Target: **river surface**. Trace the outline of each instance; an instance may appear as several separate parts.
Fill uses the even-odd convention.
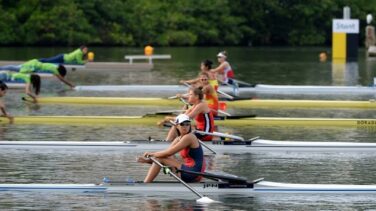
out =
[[[321,48],[242,48],[238,47],[218,48],[198,48],[155,48],[155,54],[171,54],[173,59],[156,61],[152,71],[116,72],[106,71],[90,74],[78,72],[69,74],[68,78],[78,85],[106,84],[110,85],[131,84],[177,84],[180,79],[188,79],[197,75],[200,62],[206,58],[214,60],[217,52],[224,49],[228,52],[230,61],[239,79],[253,83],[307,85],[371,85],[376,74],[376,61],[364,59],[364,52],[360,50],[358,61],[344,65],[318,61],[319,52],[331,49]],[[376,204],[376,195],[310,194],[265,194],[246,197],[221,196],[213,199],[223,202],[204,206],[196,203],[194,195],[184,195],[158,196],[146,193],[142,195],[122,194],[105,194],[33,193],[0,192],[0,209],[71,210],[185,210],[193,209],[204,210],[355,210],[375,209]],[[376,154],[372,153],[324,152],[259,152],[249,154],[208,156],[207,161],[212,171],[222,171],[245,177],[251,180],[263,177],[269,181],[295,183],[375,184]],[[141,153],[127,152],[69,150],[0,150],[0,183],[100,183],[103,177],[143,180],[149,166],[136,163],[135,159]],[[123,141],[135,139],[164,138],[167,132],[166,128],[138,126],[100,125],[0,125],[0,140],[23,141]],[[258,126],[234,128],[221,126],[220,131],[247,137],[259,136],[264,139],[283,140],[376,142],[376,127],[307,127],[303,126]],[[4,100],[11,115],[141,115],[174,108],[159,107],[87,106],[61,105],[30,105],[21,101],[22,91],[9,90]],[[231,113],[254,113],[260,116],[293,117],[362,118],[376,118],[375,110],[333,109],[245,109],[241,110],[230,110]],[[72,50],[68,48],[20,48],[0,48],[0,60],[25,60],[41,57],[45,57]],[[77,92],[69,90],[57,81],[43,79],[42,96],[133,96],[126,92]],[[124,55],[142,54],[143,48],[93,48],[96,61],[124,61]],[[364,100],[375,97],[345,96],[283,96],[283,98],[336,99],[360,99]],[[260,98],[281,98],[281,96],[256,96]],[[158,179],[167,180],[172,178],[162,175]],[[140,90],[143,96],[150,96]]]

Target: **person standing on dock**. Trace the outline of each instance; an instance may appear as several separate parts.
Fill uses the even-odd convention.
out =
[[[84,45],[72,52],[67,54],[59,54],[55,56],[48,58],[43,58],[39,59],[39,61],[45,63],[64,64],[73,64],[84,65],[88,60],[87,61],[88,47]]]
[[[366,34],[365,42],[365,46],[368,51],[369,47],[374,46],[376,42],[375,35],[375,28],[371,24],[373,18],[371,14],[368,14],[367,17],[367,25],[365,29],[365,36]]]

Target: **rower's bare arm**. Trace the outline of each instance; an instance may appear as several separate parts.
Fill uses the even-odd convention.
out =
[[[0,102],[0,109],[2,113],[3,116],[8,116],[8,115],[6,111],[5,106],[3,102]]]
[[[197,105],[192,108],[185,113],[186,114],[192,119],[193,119],[200,113],[205,113],[204,109],[204,105],[205,104],[201,103]]]
[[[209,70],[212,72],[217,73],[223,73],[224,70],[226,65],[227,64],[223,63],[221,64],[217,67],[213,69]]]
[[[160,158],[167,157],[168,157],[177,153],[187,147],[192,145],[193,137],[192,139],[192,134],[190,134],[182,137],[181,138],[177,143],[170,147],[162,151],[156,152],[154,153],[154,157]]]
[[[188,93],[183,93],[185,94],[176,94],[176,97],[179,98],[188,99]]]
[[[14,118],[6,112],[5,106],[3,102],[0,102],[0,109],[2,113],[3,118],[4,117],[7,117],[9,119],[10,123],[13,123]]]
[[[163,124],[168,123],[171,121],[174,121],[176,117],[174,116],[165,116],[163,120],[158,122],[157,125],[159,126],[163,126]]]
[[[206,95],[212,93],[214,91],[214,87],[213,89],[211,85],[206,85],[208,86],[204,86],[202,89],[202,92]]]
[[[58,79],[64,83],[69,86],[73,89],[75,86],[71,83],[65,79],[63,79],[65,78],[60,75],[55,75]]]
[[[33,94],[31,88],[31,83],[27,83],[25,87],[25,91],[26,95],[27,95],[32,98],[34,103],[37,103],[37,100],[36,95]]]

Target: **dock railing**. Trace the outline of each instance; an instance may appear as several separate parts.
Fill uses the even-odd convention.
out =
[[[149,60],[149,64],[153,64],[153,59],[171,59],[171,55],[165,54],[161,55],[152,55],[148,56],[144,55],[126,55],[124,58],[127,60],[129,60],[129,64],[133,64],[133,60]]]

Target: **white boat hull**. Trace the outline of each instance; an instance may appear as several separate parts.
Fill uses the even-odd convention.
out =
[[[352,86],[311,86],[289,85],[267,85],[259,84],[254,87],[239,87],[239,96],[247,96],[257,94],[295,95],[364,95],[372,95],[376,94],[376,87]],[[166,96],[170,96],[178,93],[187,92],[187,86],[171,85],[98,85],[96,86],[76,86],[74,90],[79,91],[123,91],[139,93],[140,92],[146,92],[152,94],[165,94]],[[228,94],[234,95],[233,87],[229,86],[222,86],[218,89]]]
[[[335,142],[322,142],[276,141],[259,139],[254,141],[253,141],[251,145],[226,145],[226,142],[220,142],[220,144],[209,142],[205,144],[217,153],[232,154],[236,154],[260,152],[276,151],[319,152],[327,151],[340,152],[355,152],[359,151],[366,152],[376,152],[376,143]],[[169,143],[168,142],[154,141],[156,142],[148,141],[113,142],[97,142],[51,141],[0,141],[0,150],[17,149],[17,150],[28,149],[33,149],[37,150],[39,149],[62,150],[96,150],[109,151],[132,151],[136,152],[149,151],[156,151],[166,149]],[[210,153],[210,151],[203,146],[205,153]]]

